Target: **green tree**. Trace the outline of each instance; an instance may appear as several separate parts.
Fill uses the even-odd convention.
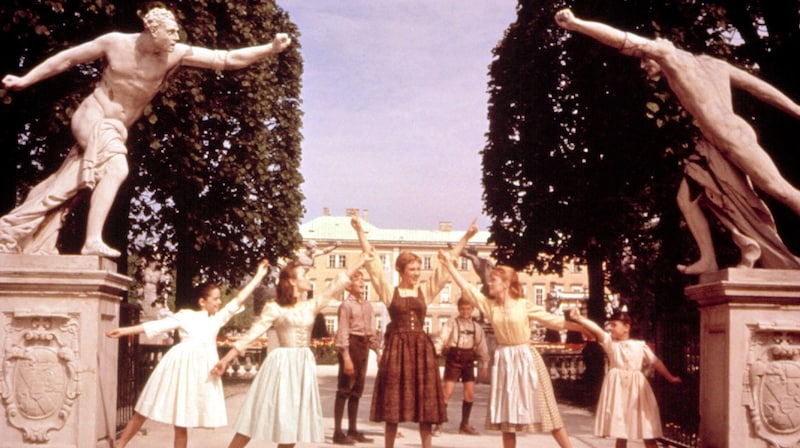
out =
[[[277,32],[288,32],[295,40],[288,51],[239,71],[215,72],[181,67],[147,109],[143,118],[132,127],[128,142],[131,173],[108,222],[108,240],[135,253],[157,251],[176,264],[178,305],[196,279],[238,280],[249,274],[259,259],[290,255],[302,240],[296,227],[302,216],[300,161],[300,74],[302,69],[297,30],[287,13],[270,1],[248,3],[211,0],[188,2],[159,2],[173,11],[182,27],[182,41],[211,48],[233,48],[269,42]],[[29,5],[25,2],[4,2],[0,7],[0,15],[4,20],[3,39],[13,48],[15,65],[4,67],[7,73],[22,73],[54,51],[83,42],[111,29],[135,32],[143,29],[139,17],[155,2],[101,1],[69,2],[56,0]],[[15,194],[23,194],[32,182],[55,169],[71,143],[67,120],[80,99],[90,92],[101,66],[77,68],[18,95],[4,97],[3,115],[15,115],[14,126],[3,129],[3,140],[16,149]],[[64,231],[62,240],[75,238]],[[71,246],[69,241],[62,241],[62,248]]]
[[[643,322],[654,322],[652,313],[684,308],[681,290],[689,280],[677,274],[675,265],[696,259],[696,249],[688,231],[677,231],[683,224],[673,198],[682,173],[682,159],[690,152],[697,130],[664,83],[646,81],[636,61],[583,36],[571,36],[554,26],[553,13],[564,6],[561,2],[543,7],[541,2],[520,1],[517,17],[494,52],[496,57],[490,69],[490,127],[483,155],[486,212],[493,217],[492,232],[499,259],[516,267],[558,272],[566,258],[587,262],[590,276],[590,316],[602,319],[602,289],[605,284],[636,302]],[[798,6],[793,2],[576,1],[571,6],[580,17],[603,22],[650,37],[665,37],[691,52],[712,54],[751,69],[796,99],[798,87],[784,80],[796,79],[794,64],[785,63],[796,45]],[[789,149],[795,120],[745,95],[735,96],[736,110],[755,123],[765,145],[791,180],[799,176],[792,161],[797,152]],[[739,256],[723,228],[715,222],[721,266],[734,265]],[[770,204],[781,226],[786,207]],[[797,234],[782,232],[790,247]]]

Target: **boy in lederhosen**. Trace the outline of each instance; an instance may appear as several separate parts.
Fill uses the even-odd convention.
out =
[[[472,319],[474,307],[468,300],[462,298],[457,301],[458,311],[458,316],[443,325],[435,342],[436,351],[446,357],[443,389],[445,401],[449,400],[455,388],[455,384],[460,380],[463,385],[462,417],[459,427],[459,434],[479,435],[478,431],[469,424],[469,420],[474,398],[475,372],[475,359],[479,360],[480,378],[486,378],[488,371],[488,364],[489,358],[487,345],[482,327]],[[434,430],[434,435],[441,435],[441,429],[438,425]]]

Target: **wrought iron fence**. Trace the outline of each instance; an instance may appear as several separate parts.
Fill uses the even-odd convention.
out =
[[[137,375],[138,349],[139,345],[137,336],[119,338],[117,381],[117,395],[116,428],[118,433],[132,416],[138,394]],[[139,321],[141,308],[136,304],[124,302],[120,304],[120,316],[119,320],[120,326],[136,325]]]
[[[672,373],[682,378],[682,385],[671,385],[658,375],[652,382],[655,394],[660,406],[664,435],[661,442],[669,446],[692,448],[702,446],[699,437],[699,376],[700,372],[699,313],[696,311],[663,317],[657,326],[657,337],[656,350],[660,358]]]

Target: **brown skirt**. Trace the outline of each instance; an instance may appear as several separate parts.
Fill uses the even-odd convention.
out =
[[[370,420],[378,422],[397,423],[411,421],[421,423],[439,424],[447,421],[446,408],[439,373],[439,368],[434,347],[429,337],[422,331],[395,331],[390,334],[386,342],[376,379],[370,415]]]

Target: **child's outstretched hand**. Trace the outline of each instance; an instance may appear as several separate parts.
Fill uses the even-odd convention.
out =
[[[222,360],[219,360],[215,365],[210,372],[213,375],[218,376],[222,376],[226,370],[227,368],[227,363]]]
[[[258,264],[256,274],[258,276],[263,277],[268,274],[270,270],[269,265],[269,261],[268,259],[264,259]]]
[[[358,211],[354,211],[352,215],[351,216],[351,225],[357,232],[363,230],[359,217]]]
[[[121,337],[122,336],[122,332],[118,329],[112,329],[114,330],[110,330],[105,333],[106,337],[117,339]]]
[[[666,378],[667,381],[672,384],[680,384],[682,383],[682,379],[679,377],[673,375],[671,376]]]

